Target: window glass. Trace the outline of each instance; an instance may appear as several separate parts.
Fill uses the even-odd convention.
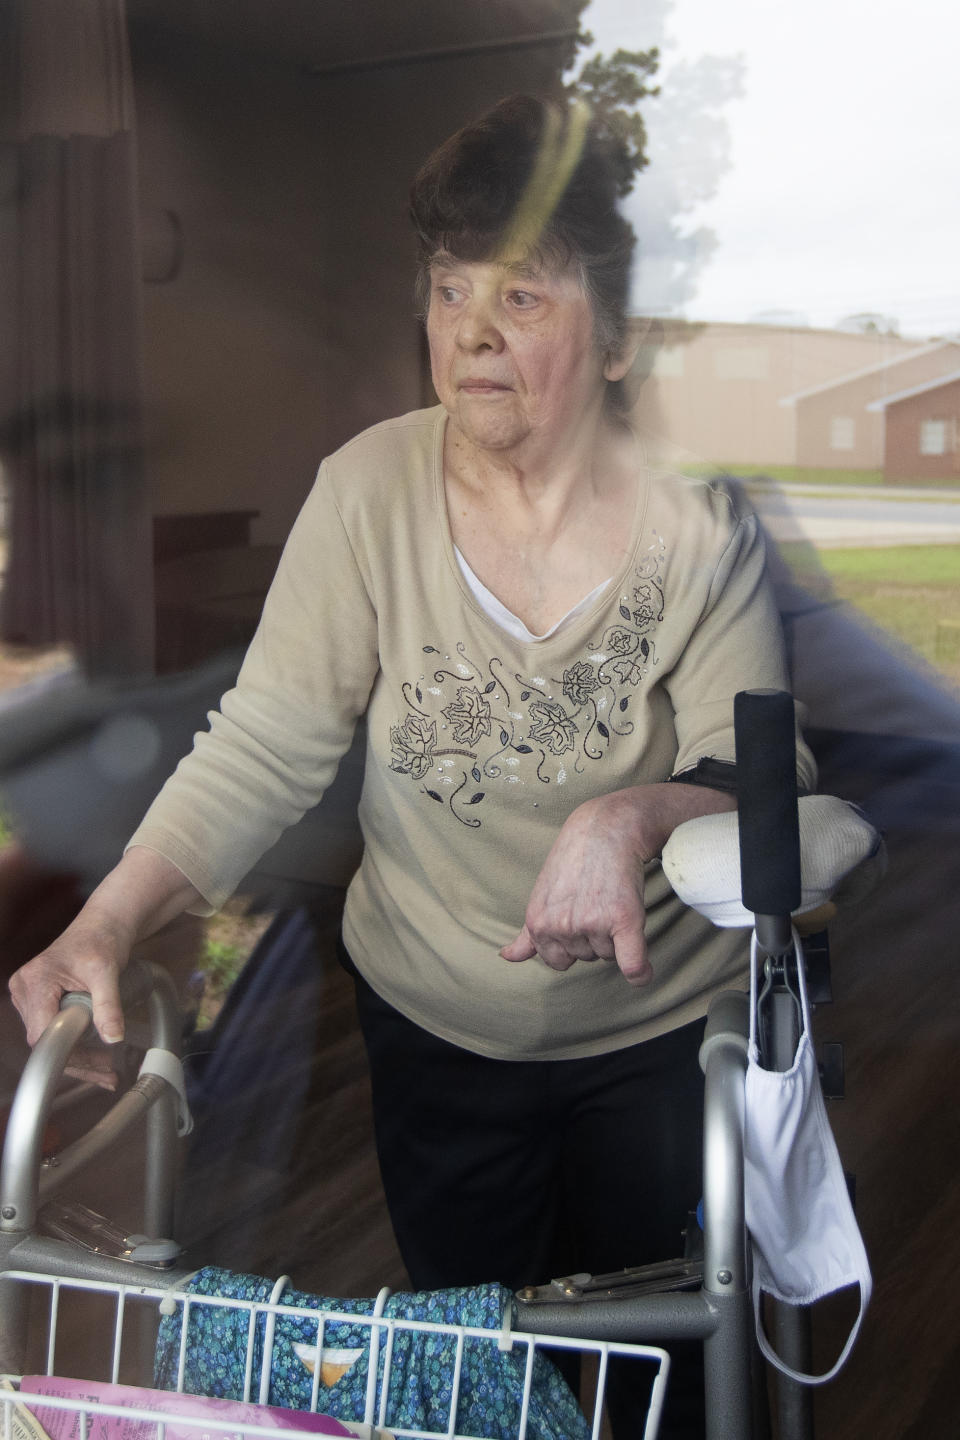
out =
[[[856,428],[855,421],[852,417],[844,416],[835,416],[831,419],[830,428],[830,445],[833,450],[846,451],[854,449]]]
[[[940,419],[932,419],[921,422],[920,431],[920,455],[937,456],[946,454],[947,444],[947,421]]]

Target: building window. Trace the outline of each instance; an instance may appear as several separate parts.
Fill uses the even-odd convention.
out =
[[[684,350],[679,346],[665,347],[658,351],[653,368],[653,374],[658,377],[673,378],[681,378],[684,374]]]
[[[714,361],[715,375],[722,380],[766,380],[769,375],[769,352],[767,346],[754,346],[739,345],[723,347],[717,350]]]
[[[830,423],[830,449],[840,451],[852,451],[855,446],[855,420],[851,417],[833,416]]]
[[[948,422],[944,420],[931,420],[921,421],[920,428],[919,450],[921,455],[934,456],[939,456],[947,453],[948,431]]]

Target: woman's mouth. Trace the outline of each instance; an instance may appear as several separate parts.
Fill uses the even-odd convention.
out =
[[[485,379],[476,378],[460,382],[459,389],[463,392],[476,395],[495,394],[508,392],[511,388],[508,384]]]

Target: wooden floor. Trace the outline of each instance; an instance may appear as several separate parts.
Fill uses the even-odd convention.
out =
[[[857,1211],[873,1269],[875,1292],[862,1337],[845,1372],[816,1397],[823,1440],[930,1440],[960,1436],[960,1310],[954,1281],[960,1269],[960,1122],[958,1043],[960,1036],[960,888],[956,831],[937,834],[890,834],[890,872],[881,892],[837,920],[833,930],[835,1004],[821,1011],[817,1021],[820,1038],[842,1038],[846,1051],[847,1098],[831,1107],[831,1118],[845,1167],[856,1175]]]

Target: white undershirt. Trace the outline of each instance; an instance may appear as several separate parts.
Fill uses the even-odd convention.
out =
[[[593,603],[612,582],[612,577],[596,587],[550,628],[541,635],[536,635],[487,588],[474,573],[458,547],[454,546],[455,554],[464,577],[474,597],[487,615],[513,638],[526,642],[540,641],[551,637],[578,617]]]

